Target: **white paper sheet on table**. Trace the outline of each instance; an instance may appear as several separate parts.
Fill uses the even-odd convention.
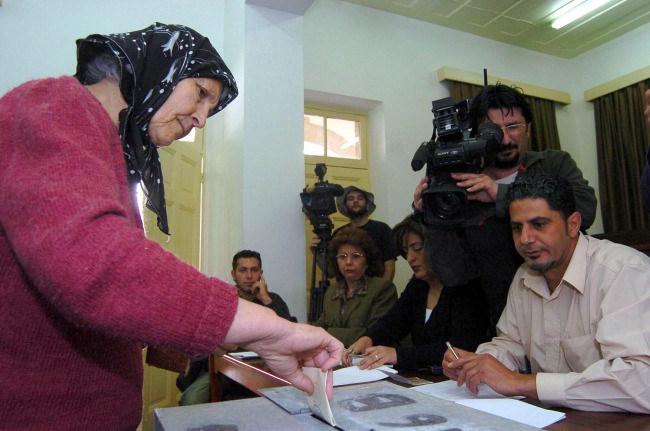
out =
[[[543,428],[565,418],[565,413],[541,408],[516,399],[506,398],[501,398],[497,399],[469,399],[456,401],[456,403],[518,422],[540,428]]]
[[[494,391],[488,385],[479,385],[479,394],[477,395],[472,394],[465,386],[458,387],[456,381],[452,380],[447,380],[442,382],[414,387],[413,390],[447,400],[452,401],[456,401],[468,399],[483,399],[506,398],[502,395]],[[524,397],[515,397],[519,399]]]
[[[565,413],[541,408],[516,399],[521,397],[509,398],[497,393],[486,385],[480,385],[478,395],[474,395],[464,387],[458,387],[455,381],[449,380],[442,382],[414,387],[413,390],[433,396],[455,402],[459,404],[532,426],[542,428],[565,418]]]
[[[334,379],[333,382],[334,386],[340,386],[353,384],[366,383],[381,380],[389,377],[379,370],[383,370],[394,374],[396,371],[390,367],[385,366],[381,366],[376,369],[370,370],[363,370],[356,366],[351,366],[349,367],[341,368],[334,371],[333,374]]]

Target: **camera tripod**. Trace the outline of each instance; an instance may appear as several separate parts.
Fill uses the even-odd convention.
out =
[[[324,296],[326,291],[329,286],[328,271],[329,260],[327,254],[329,241],[331,237],[331,233],[324,235],[322,233],[318,235],[321,241],[313,249],[313,256],[311,276],[310,305],[308,320],[310,322],[316,322],[322,313]],[[316,284],[317,272],[317,263],[321,261],[321,276]]]

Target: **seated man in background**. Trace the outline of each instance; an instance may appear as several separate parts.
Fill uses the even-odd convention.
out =
[[[231,275],[235,283],[240,298],[271,308],[279,316],[292,321],[297,321],[290,313],[286,304],[278,294],[268,291],[263,275],[261,256],[257,251],[243,250],[235,254],[233,258]],[[206,403],[210,401],[209,370],[208,358],[192,362],[187,372],[179,375],[177,379],[177,387],[183,392],[179,401],[179,406]],[[250,394],[245,388],[241,388],[225,378],[221,380],[222,392],[231,392],[235,395],[246,395]],[[228,346],[234,350],[236,346]]]
[[[506,306],[497,326],[498,336],[478,347],[475,354],[455,348],[461,359],[455,359],[453,352],[447,351],[443,363],[444,373],[474,393],[479,392],[479,384],[486,384],[496,391],[507,396],[521,395],[551,404],[582,410],[650,413],[650,258],[629,247],[584,235],[580,232],[581,220],[569,183],[564,178],[539,176],[519,178],[508,191],[510,222],[515,246],[525,262],[518,270],[510,287]],[[526,368],[527,359],[530,363],[532,375],[517,372]]]
[[[360,337],[365,331],[388,311],[397,300],[397,290],[391,281],[381,277],[383,267],[377,250],[370,236],[360,228],[349,226],[339,230],[330,243],[328,254],[332,266],[336,271],[336,282],[328,287],[323,298],[323,309],[319,318],[314,324],[322,328],[348,346]]]

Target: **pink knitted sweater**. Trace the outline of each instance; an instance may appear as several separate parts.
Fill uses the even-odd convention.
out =
[[[49,430],[134,430],[141,419],[142,369],[141,345],[145,344],[183,351],[196,356],[209,353],[222,341],[233,319],[237,304],[237,290],[219,280],[205,276],[145,238],[126,180],[126,167],[117,130],[99,102],[71,76],[27,82],[0,98],[0,429]]]

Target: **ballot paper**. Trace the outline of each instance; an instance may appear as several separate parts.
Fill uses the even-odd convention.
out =
[[[260,356],[256,353],[251,351],[241,351],[237,352],[231,352],[227,354],[238,359],[248,359],[257,358]]]
[[[447,400],[452,401],[457,401],[469,399],[485,399],[506,398],[506,397],[494,391],[488,386],[483,384],[479,385],[479,392],[477,395],[473,394],[464,386],[458,386],[456,381],[452,380],[447,380],[442,382],[425,385],[413,388],[413,390]]]
[[[565,413],[541,408],[516,399],[521,397],[508,398],[494,391],[488,385],[479,385],[479,393],[475,396],[464,386],[458,387],[456,382],[451,380],[412,388],[412,390],[454,402],[458,404],[535,427],[542,428],[565,418]]]
[[[303,373],[311,379],[314,385],[314,390],[312,394],[307,397],[309,406],[313,414],[324,420],[332,426],[336,426],[336,422],[334,418],[326,392],[327,372],[315,367],[303,367]]]
[[[389,373],[396,373],[395,369],[383,365],[375,369],[361,369],[357,366],[353,366],[342,368],[335,370],[333,374],[334,378],[334,386],[341,386],[355,384],[372,382],[388,378],[388,375],[382,371]]]

